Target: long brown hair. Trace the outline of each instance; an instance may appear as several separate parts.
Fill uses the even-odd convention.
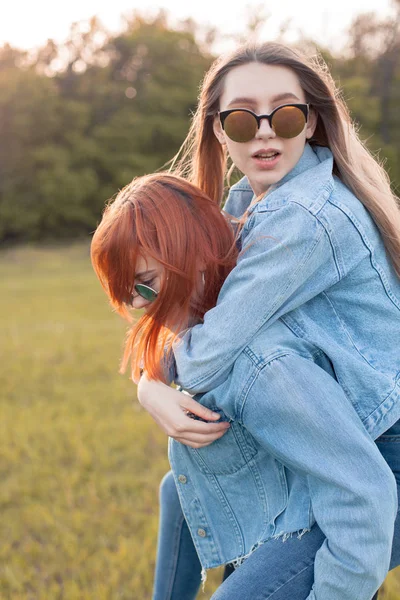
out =
[[[106,207],[102,219],[92,239],[91,256],[93,267],[115,310],[132,323],[126,342],[121,371],[125,370],[131,356],[132,374],[137,378],[142,363],[150,378],[166,381],[162,367],[165,348],[170,347],[180,331],[186,328],[191,321],[201,319],[206,311],[215,305],[220,288],[227,275],[236,263],[237,253],[231,226],[221,212],[217,204],[198,188],[182,178],[164,173],[158,173],[137,178],[119,192],[115,200]],[[150,256],[159,262],[164,268],[159,295],[146,312],[136,323],[128,307],[135,282],[136,264],[139,256]],[[198,291],[199,277],[199,266],[204,274],[204,293],[199,297]]]
[[[350,189],[369,211],[381,232],[388,253],[400,277],[400,212],[396,196],[392,193],[388,176],[383,168],[368,151],[360,140],[353,125],[347,108],[326,66],[321,57],[307,58],[297,51],[281,44],[268,42],[263,44],[248,44],[241,46],[231,53],[216,60],[206,74],[201,89],[198,106],[187,137],[171,168],[175,172],[185,176],[219,204],[222,200],[225,174],[227,170],[227,156],[213,132],[213,121],[219,109],[219,100],[222,95],[225,75],[235,67],[253,62],[289,67],[297,76],[308,101],[317,114],[317,125],[310,144],[329,147],[334,156],[334,172]]]

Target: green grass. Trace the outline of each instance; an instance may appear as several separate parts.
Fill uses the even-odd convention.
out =
[[[81,244],[65,248],[42,249],[26,248],[3,252],[0,256],[0,361],[1,366],[0,433],[1,516],[0,525],[0,599],[71,600],[150,599],[158,522],[158,487],[161,477],[168,470],[166,437],[137,403],[134,386],[128,377],[117,374],[126,327],[120,318],[112,312],[90,266],[88,247]]]
[[[121,319],[112,312],[90,266],[88,245],[78,244],[69,247],[51,248],[22,248],[0,252],[0,478],[0,599],[6,600],[150,600],[158,523],[158,487],[160,479],[168,469],[166,437],[137,402],[134,386],[128,377],[117,374],[126,327]],[[200,599],[209,599],[221,577],[221,570],[211,573]],[[400,595],[393,595],[395,571],[383,597],[387,600],[400,600]]]

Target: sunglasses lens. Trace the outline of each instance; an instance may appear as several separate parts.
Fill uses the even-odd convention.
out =
[[[151,302],[155,300],[157,297],[157,292],[151,288],[143,284],[136,284],[134,287],[135,291],[143,298],[147,301]]]
[[[284,106],[275,112],[272,118],[272,127],[277,136],[288,139],[298,136],[304,129],[306,122],[306,117],[300,108],[291,106]]]
[[[243,143],[252,140],[256,134],[257,130],[257,121],[254,116],[247,112],[238,110],[229,114],[224,121],[224,130],[227,136],[233,141]]]

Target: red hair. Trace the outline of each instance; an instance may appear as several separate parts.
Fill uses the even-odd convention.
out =
[[[150,378],[166,381],[163,369],[165,349],[170,351],[178,333],[188,327],[189,323],[203,318],[205,312],[214,306],[223,281],[236,263],[237,251],[232,228],[216,203],[195,186],[180,177],[165,173],[158,173],[137,178],[127,185],[105,209],[102,220],[93,237],[91,247],[91,258],[94,269],[114,308],[132,324],[126,342],[122,361],[121,372],[125,370],[130,357],[133,377],[138,377],[140,367],[144,366]],[[150,304],[146,313],[135,324],[128,307],[135,282],[136,263],[140,256],[150,256],[164,267],[158,298]],[[204,273],[205,283],[203,296],[199,298],[197,294],[200,268]],[[173,324],[173,331],[167,324]]]

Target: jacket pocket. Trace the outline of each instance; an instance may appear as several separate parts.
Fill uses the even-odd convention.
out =
[[[257,453],[257,447],[256,442],[252,436],[237,422],[231,421],[230,427],[222,437],[205,447],[197,449],[188,447],[189,450],[200,469],[204,474],[211,475],[228,475],[236,472],[248,464]]]

